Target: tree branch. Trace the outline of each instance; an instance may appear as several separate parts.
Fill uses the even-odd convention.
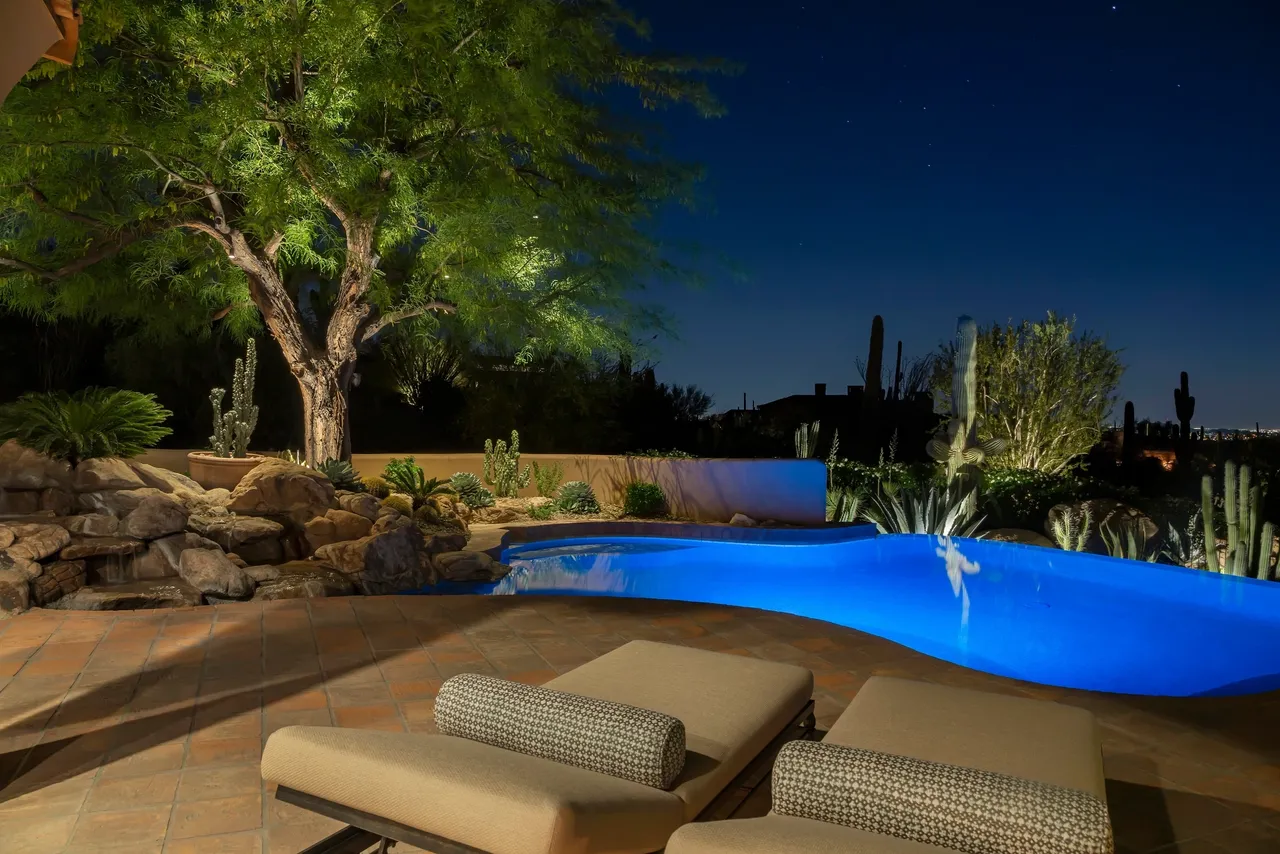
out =
[[[96,228],[111,228],[110,224],[96,218],[73,211],[69,211],[58,207],[51,204],[46,195],[33,184],[29,183],[25,185],[33,199],[41,208],[58,215],[66,219]]]
[[[434,300],[420,306],[384,314],[367,327],[360,339],[360,343],[367,342],[385,329],[401,321],[430,312],[437,311],[444,314],[456,314],[457,306],[451,302],[440,300]]]
[[[470,41],[481,32],[481,28],[477,27],[457,44],[452,50],[452,54],[456,54]]]

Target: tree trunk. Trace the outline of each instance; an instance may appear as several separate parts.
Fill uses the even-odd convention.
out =
[[[312,466],[343,457],[347,427],[347,399],[342,381],[343,369],[326,360],[314,360],[297,372],[302,398],[305,429],[305,452],[308,465]]]

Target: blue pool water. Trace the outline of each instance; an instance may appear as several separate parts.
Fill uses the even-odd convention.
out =
[[[1056,686],[1135,694],[1177,696],[1243,694],[1280,688],[1280,584],[1183,569],[1004,543],[912,535],[870,536],[861,528],[837,541],[820,531],[807,543],[799,531],[788,531],[788,542],[729,542],[656,538],[617,538],[542,542],[508,548],[502,558],[514,571],[484,593],[545,593],[649,598],[760,608],[829,621],[886,638],[931,656],[990,673]]]

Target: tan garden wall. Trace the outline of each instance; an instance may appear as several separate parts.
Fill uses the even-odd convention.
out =
[[[820,460],[663,459],[590,455],[559,455],[522,453],[522,467],[536,460],[541,465],[561,465],[564,481],[581,480],[591,485],[602,502],[621,505],[626,484],[639,480],[657,482],[665,491],[673,516],[705,522],[725,522],[739,512],[759,521],[772,520],[794,524],[822,524],[825,520],[826,468]],[[483,454],[413,454],[427,477],[445,479],[462,470],[482,475]],[[186,450],[153,450],[142,456],[139,461],[181,472],[187,471]],[[361,476],[379,475],[391,457],[402,457],[408,454],[355,454],[351,462]],[[537,495],[532,480],[521,496]]]

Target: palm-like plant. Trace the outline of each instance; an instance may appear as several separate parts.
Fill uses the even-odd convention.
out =
[[[829,488],[827,492],[826,517],[828,522],[851,523],[857,520],[862,509],[862,497],[852,490],[845,488]]]
[[[9,404],[0,407],[0,443],[13,438],[22,446],[56,459],[65,460],[73,466],[86,459],[109,457],[127,458],[137,456],[152,447],[172,431],[162,424],[172,413],[160,405],[153,395],[110,388],[87,388],[72,395],[62,392],[30,393]]]
[[[413,456],[402,459],[391,458],[384,470],[383,477],[394,487],[395,491],[412,496],[416,505],[432,496],[445,494],[456,495],[456,490],[449,481],[436,478],[426,478],[422,468],[416,464]]]
[[[873,497],[862,511],[862,517],[876,525],[880,533],[923,534],[952,537],[972,537],[986,518],[978,515],[978,493],[976,488],[966,489],[954,483],[943,486],[932,484],[918,491],[899,489]]]

